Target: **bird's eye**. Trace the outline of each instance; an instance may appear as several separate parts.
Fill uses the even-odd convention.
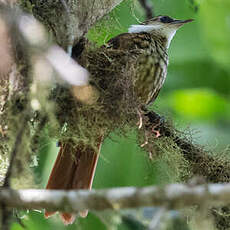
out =
[[[160,21],[163,23],[168,23],[173,22],[173,19],[167,16],[162,16],[161,18],[160,16]]]

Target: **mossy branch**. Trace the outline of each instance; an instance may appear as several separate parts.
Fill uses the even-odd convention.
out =
[[[152,127],[159,131],[160,135],[159,139],[164,137],[168,138],[178,147],[180,152],[185,159],[185,160],[189,162],[190,172],[189,178],[195,175],[203,176],[206,182],[213,183],[226,183],[230,182],[230,159],[226,155],[219,153],[218,155],[210,152],[210,150],[208,151],[203,147],[194,143],[193,142],[192,138],[189,139],[176,129],[172,125],[165,121],[165,119],[153,111],[149,111],[144,114],[146,121],[145,128],[145,132],[152,133]],[[147,151],[149,151],[148,146],[145,147]]]

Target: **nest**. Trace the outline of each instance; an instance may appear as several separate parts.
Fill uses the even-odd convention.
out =
[[[62,129],[61,135],[57,137],[60,140],[72,138],[70,139],[76,143],[82,142],[89,144],[93,142],[99,135],[107,135],[111,132],[116,132],[119,134],[123,134],[136,125],[137,121],[137,109],[140,105],[140,104],[135,94],[133,81],[136,69],[135,67],[136,59],[128,53],[123,52],[120,50],[109,50],[104,47],[96,49],[86,49],[82,54],[78,61],[90,72],[90,83],[99,93],[99,97],[96,104],[88,105],[79,102],[74,98],[69,89],[60,86],[54,89],[52,99],[55,100],[56,106],[56,117]]]

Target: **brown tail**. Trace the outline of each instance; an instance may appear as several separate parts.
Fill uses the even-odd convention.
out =
[[[97,153],[91,146],[86,146],[82,144],[77,146],[73,146],[73,145],[69,143],[61,144],[61,147],[54,165],[47,184],[46,189],[67,189],[65,190],[74,189],[91,189],[98,159],[101,145],[102,141],[102,137],[98,143],[98,149]],[[75,219],[75,215],[68,213],[62,213],[60,214],[62,221],[66,224],[72,224]],[[88,209],[79,213],[81,217],[86,217],[88,213]],[[48,218],[56,212],[51,212],[45,211],[45,217]]]

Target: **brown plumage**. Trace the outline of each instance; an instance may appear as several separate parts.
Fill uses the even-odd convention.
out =
[[[102,140],[100,137],[97,142],[98,144],[96,149],[86,145],[80,144],[74,147],[73,143],[69,143],[61,144],[61,146],[56,160],[51,173],[47,184],[46,189],[63,189],[67,190],[74,189],[91,189],[96,167],[100,151]],[[62,221],[63,219],[64,224],[71,224],[75,219],[76,215],[67,213],[62,213],[60,214]],[[88,209],[79,213],[80,217],[86,217],[88,213]],[[51,212],[45,211],[45,217],[47,218],[53,215],[56,212]]]
[[[168,57],[167,53],[167,49],[164,45],[164,39],[155,35],[145,32],[140,33],[127,33],[119,35],[108,42],[107,49],[112,49],[123,50],[128,51],[130,55],[136,56],[135,60],[136,62],[135,64],[137,69],[136,73],[137,73],[133,80],[134,80],[134,88],[135,92],[139,99],[141,103],[145,105],[149,104],[154,101],[158,94],[165,80],[167,72]]]

